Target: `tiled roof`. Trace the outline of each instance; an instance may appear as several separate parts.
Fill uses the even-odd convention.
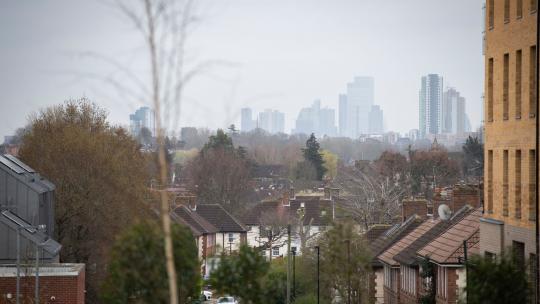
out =
[[[296,218],[298,217],[299,210],[303,207],[305,211],[304,218],[304,225],[308,225],[311,221],[311,225],[315,226],[328,225],[332,217],[332,202],[327,200],[321,200],[318,198],[312,198],[312,200],[291,200],[289,205],[283,205],[281,201],[268,201],[259,203],[251,208],[241,220],[247,225],[259,225],[261,217],[266,213],[276,213],[276,214],[284,212],[289,216]]]
[[[217,228],[221,232],[246,232],[246,230],[242,224],[235,218],[224,209],[221,205],[217,204],[198,204],[194,212],[211,224]]]
[[[459,263],[458,258],[463,256],[463,241],[467,240],[468,253],[472,254],[479,253],[479,249],[478,236],[480,219],[482,215],[481,209],[478,208],[468,214],[448,230],[430,242],[416,253],[420,256],[427,257],[436,262],[442,264],[455,264]]]
[[[396,261],[402,264],[411,265],[415,264],[417,261],[417,257],[416,252],[421,248],[434,239],[439,236],[447,230],[458,222],[474,209],[469,206],[465,206],[458,211],[448,220],[441,220],[439,219],[437,223],[428,230],[423,233],[415,235],[416,239],[409,245],[396,255],[392,258]]]
[[[192,211],[188,208],[184,206],[181,206],[173,210],[173,219],[181,223],[182,224],[186,225],[192,230],[193,234],[197,236],[205,234],[214,233],[218,232],[218,229],[196,213]]]
[[[395,243],[381,254],[378,257],[381,261],[389,265],[393,266],[397,266],[400,264],[394,260],[394,257],[404,250],[409,246],[415,241],[434,227],[434,226],[440,222],[440,220],[436,220],[428,219],[421,224],[412,231],[405,236],[400,240]]]
[[[393,225],[379,224],[378,225],[374,225],[368,230],[366,235],[367,237],[368,242],[370,243],[377,239],[378,238],[385,232],[389,230],[392,226]]]
[[[420,225],[422,221],[421,218],[416,215],[412,215],[412,216],[402,223],[396,225],[388,230],[384,233],[378,238],[374,241],[369,244],[369,248],[373,256],[372,264],[376,265],[380,265],[380,261],[376,258],[389,247],[393,245],[395,242],[400,240],[407,235],[418,226]]]

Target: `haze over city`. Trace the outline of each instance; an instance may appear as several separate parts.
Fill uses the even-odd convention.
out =
[[[188,57],[194,63],[212,59],[220,62],[204,72],[187,87],[179,125],[211,128],[225,128],[232,123],[240,125],[240,109],[247,106],[258,112],[268,108],[285,112],[285,132],[290,133],[300,109],[311,105],[318,98],[323,106],[335,109],[337,124],[338,94],[345,93],[347,83],[357,76],[372,76],[375,82],[374,103],[381,106],[384,113],[385,130],[405,132],[418,127],[418,102],[422,76],[435,72],[444,78],[444,88],[455,87],[466,100],[466,109],[473,130],[480,126],[483,79],[482,34],[482,0],[349,1],[202,1],[197,3],[201,19],[189,38]],[[27,116],[41,108],[84,96],[107,109],[112,123],[129,125],[129,114],[148,103],[123,96],[101,80],[97,80],[91,75],[101,73],[115,76],[116,68],[105,63],[95,55],[116,59],[136,71],[145,71],[147,66],[144,45],[129,21],[106,1],[61,1],[33,3],[17,2],[2,2],[0,12],[0,46],[1,88],[0,135],[9,135],[26,124]]]

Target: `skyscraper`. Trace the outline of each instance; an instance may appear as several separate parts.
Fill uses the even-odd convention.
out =
[[[369,114],[369,133],[372,134],[381,134],[384,132],[383,127],[383,112],[379,105],[373,105]]]
[[[465,98],[461,96],[457,90],[453,88],[449,88],[449,89],[445,91],[443,96],[442,111],[442,133],[457,134],[461,134],[466,132],[467,117],[465,111]]]
[[[278,133],[283,133],[284,131],[285,117],[284,113],[280,112],[276,110],[267,109],[259,113],[258,127],[268,132],[273,134]]]
[[[346,113],[346,136],[353,138],[357,138],[362,134],[367,134],[369,131],[369,113],[374,102],[374,79],[370,77],[361,76],[363,77],[355,77],[353,82],[347,84]]]
[[[252,130],[256,127],[256,123],[253,119],[252,113],[252,109],[250,108],[242,108],[241,111],[241,129],[239,129],[243,132],[248,132]]]
[[[333,109],[320,107],[320,100],[315,100],[311,107],[301,109],[298,116],[293,133],[300,134],[309,134],[314,133],[318,136],[321,137],[325,135],[330,136],[336,136],[337,130],[335,123],[335,110]]]
[[[429,134],[441,134],[442,118],[442,98],[443,78],[436,74],[430,74],[422,77],[421,83],[421,87],[419,95],[419,129],[421,138],[425,138]]]
[[[152,135],[155,135],[155,116],[154,111],[147,107],[142,107],[135,111],[135,113],[130,115],[130,131],[133,136],[138,136],[142,128],[146,128],[150,131]]]
[[[339,97],[339,110],[338,108],[339,114],[339,134],[342,136],[347,136],[347,95],[343,94],[340,94]]]

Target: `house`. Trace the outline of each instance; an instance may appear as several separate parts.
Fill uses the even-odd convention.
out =
[[[62,246],[53,239],[55,226],[54,215],[54,197],[55,185],[41,176],[34,170],[12,155],[0,155],[0,302],[14,303],[17,297],[16,284],[20,281],[20,298],[25,302],[34,301],[35,279],[39,277],[39,297],[47,302],[84,304],[85,265],[58,263],[58,255]],[[19,268],[19,276],[15,264],[18,259],[24,262]]]
[[[378,257],[384,265],[385,271],[385,280],[389,282],[385,286],[385,303],[418,303],[423,292],[420,277],[421,270],[419,260],[417,259],[416,252],[456,223],[474,209],[469,206],[465,206],[457,212],[449,219],[428,219],[402,239],[389,248]],[[387,272],[394,275],[386,277]],[[394,286],[399,288],[388,288]]]
[[[481,208],[477,208],[468,214],[445,232],[422,248],[417,252],[417,256],[427,260],[432,263],[435,269],[431,279],[434,283],[435,294],[437,304],[443,304],[458,303],[464,296],[463,292],[466,285],[466,276],[464,264],[464,242],[466,242],[468,256],[480,253],[479,248],[479,229],[482,212]]]
[[[171,211],[171,219],[177,223],[189,227],[196,241],[196,245],[198,249],[198,256],[201,261],[201,273],[204,275],[208,275],[207,271],[209,258],[210,258],[216,255],[216,235],[220,230],[211,224],[188,207],[184,206],[180,206]]]
[[[250,247],[262,248],[264,255],[268,254],[268,258],[287,256],[287,226],[291,224],[291,250],[300,255],[303,248],[310,245],[322,231],[325,231],[335,217],[335,201],[331,196],[330,188],[326,191],[305,193],[302,195],[296,195],[293,188],[284,194],[281,200],[264,201],[256,204],[249,210],[243,218],[243,221],[247,228],[248,232],[247,240]]]
[[[217,228],[217,232],[215,234],[215,239],[216,253],[226,253],[230,254],[236,251],[238,251],[241,245],[246,243],[247,235],[247,230],[241,222],[228,212],[219,204],[198,204],[193,207],[192,211],[212,225]]]
[[[422,223],[422,218],[415,214],[412,214],[403,222],[392,226],[377,238],[369,243],[369,248],[373,257],[371,264],[373,273],[369,288],[372,299],[375,298],[375,303],[387,303],[384,298],[385,293],[384,292],[386,287],[398,290],[397,289],[397,285],[391,285],[390,276],[395,274],[384,272],[387,270],[384,265],[377,257],[389,247],[396,242],[400,240]],[[367,231],[368,235],[380,232],[373,232]],[[381,230],[378,226],[376,230]]]

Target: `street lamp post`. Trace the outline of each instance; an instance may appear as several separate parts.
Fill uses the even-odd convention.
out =
[[[295,263],[296,249],[294,248],[292,249],[293,263],[293,287],[292,298],[294,301],[296,293],[295,292],[296,287],[295,280]]]
[[[317,304],[319,304],[320,294],[320,282],[319,278],[320,258],[320,248],[319,246],[315,246],[315,247],[317,251]]]
[[[345,241],[347,245],[347,276],[348,286],[348,290],[347,295],[348,293],[348,298],[347,303],[350,304],[351,304],[351,271],[350,266],[351,268],[350,261],[350,240],[345,240]]]

